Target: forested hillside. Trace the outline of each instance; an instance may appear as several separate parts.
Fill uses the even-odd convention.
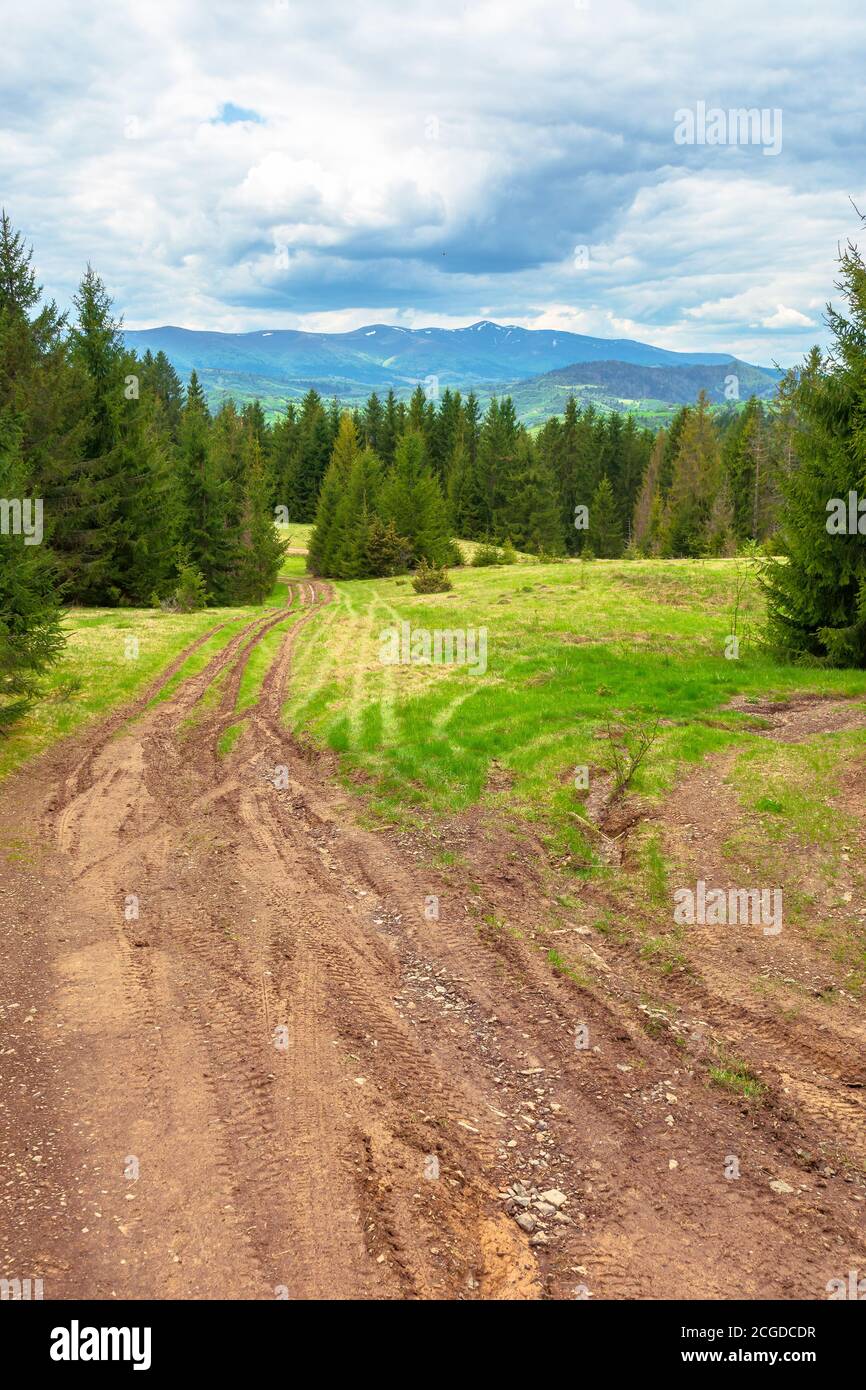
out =
[[[542,423],[552,415],[562,413],[568,398],[573,395],[578,403],[635,415],[638,424],[668,423],[679,406],[696,403],[702,390],[712,404],[722,406],[752,397],[767,400],[774,398],[781,373],[732,359],[719,364],[641,365],[615,360],[576,363],[514,384],[511,393],[518,416],[529,425]]]
[[[802,372],[789,374],[777,401],[713,411],[704,392],[654,435],[630,417],[577,404],[574,397],[534,435],[519,421],[512,397],[493,398],[483,412],[476,395],[447,388],[432,401],[419,385],[407,402],[374,393],[350,412],[311,389],[269,423],[258,401],[239,410],[229,401],[211,414],[194,371],[186,387],[162,351],[139,358],[125,347],[120,323],[98,274],[88,265],[68,319],[42,300],[25,243],[4,212],[0,232],[0,467],[1,721],[25,709],[39,675],[61,647],[60,603],[181,608],[262,601],[274,585],[284,547],[276,523],[315,523],[309,558],[312,571],[325,577],[360,578],[459,563],[454,537],[486,543],[476,563],[499,561],[497,546],[543,556],[730,556],[745,544],[770,544],[782,517],[788,566],[776,566],[769,581],[776,635],[804,652],[846,661],[863,653],[862,543],[826,536],[823,507],[863,480],[857,442],[861,406],[863,267],[853,250],[843,259],[844,285],[855,317],[833,319],[844,366],[814,355]]]
[[[300,399],[309,387],[356,403],[374,390],[384,395],[392,386],[400,398],[407,397],[418,382],[434,376],[441,386],[484,389],[524,379],[578,362],[595,362],[615,358],[618,362],[671,367],[726,363],[730,357],[719,353],[681,353],[626,339],[604,339],[559,330],[531,329],[483,320],[459,329],[406,327],[375,323],[343,333],[316,333],[290,329],[276,329],[237,334],[199,331],[170,326],[125,332],[126,344],[140,355],[162,351],[185,381],[195,369],[212,404],[226,391],[232,391],[240,402],[252,396],[271,399]]]

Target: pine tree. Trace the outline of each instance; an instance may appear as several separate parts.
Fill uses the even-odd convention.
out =
[[[655,441],[650,431],[639,429],[634,416],[630,413],[626,417],[619,436],[619,486],[615,490],[620,502],[620,513],[623,523],[623,528],[628,534],[628,540],[632,539],[631,524],[639,491]]]
[[[481,415],[479,403],[473,390],[467,397],[463,405],[463,439],[470,459],[474,464],[476,460],[480,433],[480,423]]]
[[[666,431],[666,444],[659,475],[659,489],[662,499],[666,501],[673,480],[675,459],[678,452],[682,433],[692,412],[692,406],[683,406],[675,415]]]
[[[244,465],[244,484],[240,523],[232,570],[232,602],[263,603],[274,587],[286,546],[277,533],[270,504],[271,487],[255,418],[249,415],[245,422],[243,451]]]
[[[641,554],[657,554],[660,542],[659,532],[662,510],[660,483],[662,464],[667,442],[666,432],[662,428],[658,433],[649,459],[635,506],[632,530],[632,540],[635,547]]]
[[[707,527],[713,499],[720,483],[721,469],[719,445],[706,394],[702,390],[696,407],[684,418],[674,462],[673,476],[666,504],[663,553],[672,556],[697,556],[704,553]]]
[[[39,691],[39,678],[59,658],[65,644],[51,563],[42,543],[29,544],[38,534],[36,499],[31,496],[20,451],[21,432],[8,408],[0,409],[0,736],[27,711]],[[13,508],[20,506],[22,523],[24,503],[29,504],[29,536],[25,535]],[[0,345],[5,331],[6,309],[0,307]]]
[[[86,382],[88,415],[83,457],[76,481],[79,492],[78,530],[55,533],[53,545],[69,562],[68,582],[72,595],[85,603],[147,603],[149,594],[163,585],[171,558],[166,540],[166,519],[161,509],[166,494],[165,451],[170,445],[170,436],[155,397],[141,390],[146,376],[134,355],[124,348],[120,322],[113,317],[112,302],[101,279],[89,265],[74,300],[78,315],[70,333],[70,353]]]
[[[381,516],[385,522],[391,521],[399,535],[407,537],[411,543],[414,565],[424,561],[435,567],[442,567],[451,559],[452,551],[446,508],[438,481],[433,475],[427,462],[423,436],[418,431],[410,430],[403,435],[397,447],[393,472],[382,487]]]
[[[564,554],[565,548],[561,512],[552,471],[543,456],[535,449],[529,436],[525,435],[518,441],[516,472],[507,525],[507,537],[517,548],[534,554],[554,556]]]
[[[159,402],[164,420],[172,440],[176,445],[179,435],[180,423],[184,399],[184,392],[179,376],[162,349],[154,357],[148,349],[140,365],[142,395],[147,394]]]
[[[734,511],[735,532],[739,540],[759,539],[766,535],[774,524],[775,500],[775,480],[770,455],[769,429],[761,402],[752,396],[725,433],[722,449],[723,468],[729,481]]]
[[[281,417],[277,419],[271,430],[268,443],[269,469],[273,482],[272,502],[275,506],[285,507],[288,520],[296,521],[300,519],[300,509],[296,495],[295,486],[299,440],[299,430],[294,402],[289,402]]]
[[[342,536],[338,529],[340,505],[347,488],[353,465],[359,451],[356,428],[350,414],[343,413],[331,459],[321,488],[315,519],[315,527],[310,539],[307,563],[312,573],[320,575],[333,575]]]
[[[387,473],[393,465],[400,430],[398,418],[397,403],[393,389],[389,389],[379,432],[379,446],[377,451]]]
[[[383,425],[384,413],[382,405],[376,393],[372,392],[363,411],[362,436],[366,447],[378,453],[380,445],[380,437]]]
[[[715,556],[733,556],[736,552],[737,544],[735,528],[735,512],[729,479],[724,475],[712,501],[705,531],[704,548],[707,554]]]
[[[176,548],[179,566],[185,563],[194,566],[203,576],[209,601],[228,602],[232,556],[227,526],[227,485],[217,472],[210,434],[210,417],[197,377],[193,371],[188,385],[186,400],[181,420],[176,479]]]
[[[600,479],[600,460],[604,439],[604,422],[591,406],[584,411],[579,411],[573,396],[569,396],[560,429],[557,433],[553,455],[564,532],[569,553],[579,553],[586,535],[575,528],[575,509],[580,506],[590,507],[591,499]]]
[[[354,459],[351,465],[346,485],[338,505],[333,528],[333,539],[330,546],[332,557],[329,573],[338,578],[363,578],[370,574],[369,550],[371,539],[371,530],[382,485],[382,465],[372,449],[363,449]]]
[[[32,269],[32,249],[26,249],[21,233],[15,232],[5,211],[0,214],[0,416],[3,420],[8,454],[4,465],[10,469],[14,452],[16,484],[25,496],[42,499],[44,538],[56,549],[70,543],[81,528],[82,503],[77,482],[86,424],[85,382],[71,363],[65,331],[66,321],[53,302],[40,305],[42,294]],[[57,566],[59,582],[64,578],[64,567]]]
[[[768,598],[770,636],[785,652],[839,666],[866,667],[866,508],[859,510],[866,495],[866,452],[864,448],[864,421],[866,417],[866,266],[858,249],[850,243],[841,256],[838,287],[846,300],[848,317],[828,306],[828,324],[835,338],[831,354],[825,358],[815,347],[802,367],[789,373],[783,394],[795,409],[798,422],[796,441],[797,465],[782,479],[781,556],[770,561],[762,574]]]
[[[477,461],[473,461],[461,431],[449,467],[448,508],[454,533],[462,538],[476,540],[485,535],[486,511],[483,493],[478,475]]]
[[[600,481],[593,495],[589,510],[589,526],[588,531],[589,545],[593,554],[599,558],[617,558],[623,553],[623,537],[619,511],[610,481],[605,474]]]
[[[483,536],[491,538],[502,534],[516,455],[518,427],[512,400],[507,397],[500,401],[493,397],[490,402],[480,430],[475,467],[478,489],[483,500]]]
[[[464,437],[465,425],[461,394],[446,388],[443,394],[435,416],[428,449],[431,468],[438,478],[444,494],[448,494],[450,479],[450,467],[458,441]]]
[[[312,388],[303,399],[293,448],[294,466],[286,487],[287,503],[291,509],[291,519],[309,523],[314,520],[324,477],[328,467],[334,443],[330,421],[318,393]]]
[[[392,521],[385,523],[375,514],[370,520],[365,561],[367,574],[372,577],[390,577],[404,572],[408,567],[411,556],[411,545],[408,538],[399,536]]]

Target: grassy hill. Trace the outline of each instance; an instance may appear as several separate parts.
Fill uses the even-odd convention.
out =
[[[511,385],[509,390],[520,418],[530,426],[562,412],[569,396],[574,395],[580,405],[592,403],[601,409],[633,412],[642,424],[661,424],[681,405],[693,403],[703,389],[714,404],[727,404],[726,384],[731,376],[737,377],[738,398],[745,402],[752,394],[766,400],[773,397],[781,374],[774,370],[757,367],[732,358],[717,365],[644,366],[618,361],[588,362],[578,363]]]

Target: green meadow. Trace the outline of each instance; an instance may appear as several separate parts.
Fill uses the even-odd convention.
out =
[[[277,583],[266,604],[255,607],[214,608],[187,614],[171,614],[158,609],[67,609],[64,626],[67,640],[61,661],[42,679],[42,697],[0,743],[0,778],[61,738],[137,696],[191,644],[208,632],[212,634],[191,653],[153,700],[157,704],[170,697],[183,681],[195,676],[237,633],[240,626],[259,615],[263,617],[286,604],[286,584]],[[286,557],[285,573],[305,566],[301,557]],[[255,671],[242,689],[245,694],[265,674]]]
[[[866,695],[866,673],[781,665],[762,647],[763,601],[753,568],[741,560],[575,561],[452,571],[453,592],[419,597],[406,579],[337,583],[335,603],[321,610],[299,635],[285,719],[293,729],[338,753],[350,781],[365,788],[376,814],[392,822],[420,814],[456,811],[481,801],[508,815],[546,821],[565,844],[581,847],[575,768],[614,769],[614,750],[649,734],[654,740],[629,787],[649,799],[668,791],[682,767],[733,744],[749,745],[750,758],[770,757],[770,747],[747,736],[761,719],[726,708],[735,695],[783,700],[797,691],[842,696]],[[451,664],[383,664],[381,634],[405,621],[414,629],[487,629],[487,669],[483,674]],[[739,638],[739,656],[727,657],[732,634]]]
[[[333,602],[316,611],[299,631],[283,718],[294,732],[337,753],[346,784],[364,797],[364,814],[376,821],[409,825],[481,804],[511,823],[533,822],[558,859],[581,873],[599,869],[586,819],[579,769],[616,774],[617,762],[645,736],[650,745],[628,788],[650,802],[663,798],[685,767],[729,747],[737,753],[729,775],[747,818],[741,844],[729,848],[760,867],[795,834],[823,847],[832,860],[846,832],[845,819],[829,808],[841,764],[866,752],[866,735],[856,730],[785,746],[748,736],[762,718],[728,707],[735,696],[781,701],[796,693],[866,697],[866,673],[782,665],[762,646],[763,600],[752,566],[737,560],[570,561],[542,564],[523,558],[511,566],[452,569],[452,592],[417,596],[407,578],[335,583]],[[174,615],[155,610],[68,610],[66,654],[44,683],[44,697],[0,746],[0,774],[139,693],[191,643],[210,631],[154,699],[159,703],[204,668],[245,622],[286,605],[285,580],[304,575],[304,555],[290,555],[266,605]],[[411,631],[486,630],[486,670],[450,664],[383,664],[383,635],[408,621]],[[296,604],[250,653],[236,700],[239,716],[252,705],[297,611]],[[662,900],[666,894],[664,862],[650,835],[643,840],[641,855],[648,896]],[[228,757],[242,727],[239,723],[224,733],[218,752]],[[305,545],[309,528],[289,527],[292,544]],[[739,656],[727,657],[732,634],[739,638]]]

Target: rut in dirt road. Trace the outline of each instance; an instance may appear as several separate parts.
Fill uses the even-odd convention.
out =
[[[285,787],[288,764],[303,775],[304,766],[280,726],[280,711],[292,640],[287,641],[246,721],[249,728],[228,769],[214,753],[220,730],[239,721],[235,701],[245,659],[262,636],[286,614],[249,624],[200,675],[128,725],[118,721],[82,740],[43,821],[42,833],[58,847],[37,910],[47,913],[60,940],[57,989],[46,1009],[68,1041],[54,1059],[69,1188],[58,1202],[81,1213],[79,1229],[65,1229],[47,1258],[32,1238],[41,1216],[28,1212],[31,1259],[52,1269],[48,1296],[190,1296],[389,1297],[447,1289],[448,1271],[418,1245],[421,1215],[450,1179],[427,1180],[441,1131],[479,1103],[455,1088],[381,991],[391,952],[360,910],[348,881],[329,870],[319,822]],[[468,1210],[454,1238],[485,1243],[507,1259],[490,1277],[506,1282],[530,1265],[505,1219]],[[392,1134],[380,1079],[360,1076],[345,1041],[359,1032],[375,1044],[377,1067],[394,1068],[404,1134]],[[302,608],[295,630],[327,595],[325,587],[304,583],[293,590]],[[391,1168],[404,1166],[420,1196],[388,1201]],[[452,1163],[461,1166],[460,1137],[451,1144]],[[217,686],[220,704],[207,708],[204,698]],[[468,1152],[462,1166],[480,1173],[479,1162]],[[454,1185],[471,1186],[467,1172]]]
[[[159,703],[146,698],[26,769],[4,791],[4,836],[27,834],[33,856],[0,869],[0,904],[4,904],[4,1046],[2,1271],[42,1277],[49,1297],[443,1298],[820,1296],[825,1281],[864,1258],[853,1193],[803,1190],[786,1205],[766,1184],[791,1159],[776,1116],[759,1121],[711,1093],[670,1042],[642,1030],[638,984],[613,973],[590,991],[555,976],[519,935],[477,930],[461,890],[432,883],[395,838],[361,829],[321,758],[295,742],[281,722],[296,635],[329,597],[327,585],[308,581],[290,586],[291,607],[247,624],[206,667]],[[483,885],[506,905],[513,921],[529,924],[546,900],[542,866],[524,848],[509,844]],[[235,709],[244,664],[263,636],[293,614],[294,620],[251,708]],[[216,753],[221,733],[240,721],[244,730],[228,759]],[[731,1151],[742,1156],[743,1180],[725,1182],[724,1161]],[[442,920],[427,921],[423,904],[430,891],[442,892]],[[576,1050],[577,1029],[588,1029],[590,1048]]]

